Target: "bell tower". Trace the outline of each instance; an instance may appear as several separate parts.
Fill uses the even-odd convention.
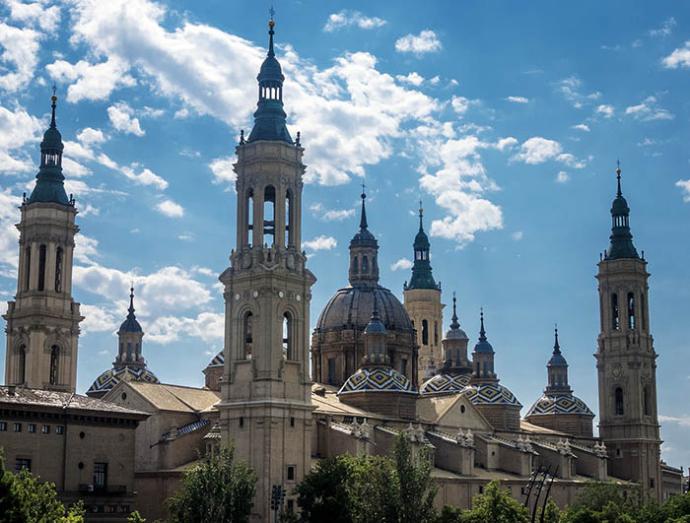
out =
[[[646,496],[660,500],[660,438],[657,411],[656,380],[656,354],[650,332],[648,305],[648,276],[646,260],[639,256],[633,244],[629,221],[630,209],[621,189],[621,168],[617,168],[617,194],[611,207],[612,225],[610,245],[598,265],[598,286],[600,301],[600,332],[596,354],[599,388],[600,435],[609,450],[609,471],[613,476],[638,482]]]
[[[418,364],[418,376],[420,381],[430,378],[443,364],[442,346],[443,324],[443,305],[441,301],[441,286],[434,279],[430,262],[430,243],[428,237],[423,228],[423,211],[420,200],[419,217],[419,229],[413,244],[414,256],[411,280],[403,286],[404,305],[414,325],[416,332],[419,349]]]
[[[309,470],[311,459],[312,410],[309,365],[309,308],[312,284],[317,280],[306,267],[306,258],[301,249],[302,176],[306,168],[302,162],[303,150],[299,140],[293,141],[287,129],[282,97],[284,76],[274,53],[274,22],[272,18],[269,23],[269,49],[258,76],[259,97],[253,130],[246,141],[242,132],[236,151],[237,234],[236,245],[230,256],[230,267],[221,274],[220,279],[224,286],[225,312],[224,370],[219,408],[223,440],[234,445],[237,455],[251,466],[259,476],[252,518],[269,521],[271,496],[273,486],[281,486],[289,495]]]
[[[20,231],[18,280],[15,301],[10,301],[5,315],[7,339],[5,383],[33,388],[75,392],[76,386],[77,357],[80,315],[79,306],[71,296],[74,239],[79,227],[74,223],[77,212],[73,199],[67,197],[63,184],[62,163],[63,144],[56,123],[56,97],[53,92],[51,121],[40,145],[41,158],[35,186],[29,198],[25,198],[20,208],[21,218],[17,227]]]

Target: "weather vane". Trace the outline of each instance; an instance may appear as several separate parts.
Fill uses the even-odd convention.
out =
[[[53,96],[56,96],[56,84],[54,81],[52,87],[52,92]]]

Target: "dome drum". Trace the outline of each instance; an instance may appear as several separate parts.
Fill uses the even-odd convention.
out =
[[[530,423],[550,429],[573,434],[582,437],[592,437],[593,433],[592,421],[595,415],[582,400],[568,393],[560,394],[545,394],[536,401],[529,410],[524,418]]]
[[[411,382],[405,376],[388,366],[366,366],[356,371],[345,383],[338,392],[338,396],[341,401],[365,410],[376,412],[388,416],[404,419],[414,419],[416,411],[416,401],[418,395]]]
[[[141,381],[149,383],[159,383],[158,378],[150,371],[145,367],[121,366],[123,367],[115,367],[104,372],[93,382],[87,392],[88,396],[97,398],[101,398],[122,381]]]

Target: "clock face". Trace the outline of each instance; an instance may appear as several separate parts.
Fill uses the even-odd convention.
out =
[[[614,366],[612,370],[613,376],[617,378],[621,376],[622,370],[620,364],[618,364]]]

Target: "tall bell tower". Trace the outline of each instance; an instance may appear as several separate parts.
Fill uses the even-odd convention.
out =
[[[599,285],[601,333],[598,338],[598,349],[596,354],[599,388],[600,435],[609,450],[609,470],[613,476],[638,482],[646,496],[660,500],[660,438],[657,411],[656,378],[656,355],[650,330],[648,307],[648,276],[646,260],[639,256],[633,244],[629,221],[630,209],[621,189],[621,168],[617,168],[617,194],[611,207],[612,223],[611,243],[598,265],[599,269],[597,277]]]
[[[229,266],[219,277],[224,286],[225,310],[225,359],[221,401],[218,405],[224,442],[234,444],[238,458],[246,461],[259,476],[252,518],[262,521],[269,521],[271,494],[274,485],[282,486],[289,495],[309,470],[311,459],[312,410],[309,365],[309,308],[312,284],[317,280],[306,267],[306,258],[301,249],[301,214],[304,165],[302,161],[303,151],[299,139],[293,141],[286,126],[286,115],[283,109],[283,74],[274,52],[274,20],[269,21],[269,49],[258,76],[259,97],[253,130],[246,141],[243,132],[236,150],[237,235]]]
[[[420,200],[419,217],[419,229],[413,244],[414,256],[411,280],[405,283],[403,292],[405,308],[415,327],[419,349],[418,366],[418,376],[420,383],[434,375],[436,370],[443,365],[442,345],[443,327],[443,305],[441,301],[441,285],[434,280],[430,259],[430,243],[428,237],[423,228],[423,211]]]
[[[35,186],[29,198],[25,198],[20,208],[21,218],[17,227],[20,231],[18,280],[15,301],[10,301],[5,315],[7,339],[5,383],[34,388],[74,392],[76,387],[77,356],[80,316],[79,305],[71,296],[74,239],[79,227],[74,223],[77,211],[73,200],[65,193],[62,166],[63,144],[56,123],[56,97],[53,93],[51,122],[40,145],[41,158]]]

